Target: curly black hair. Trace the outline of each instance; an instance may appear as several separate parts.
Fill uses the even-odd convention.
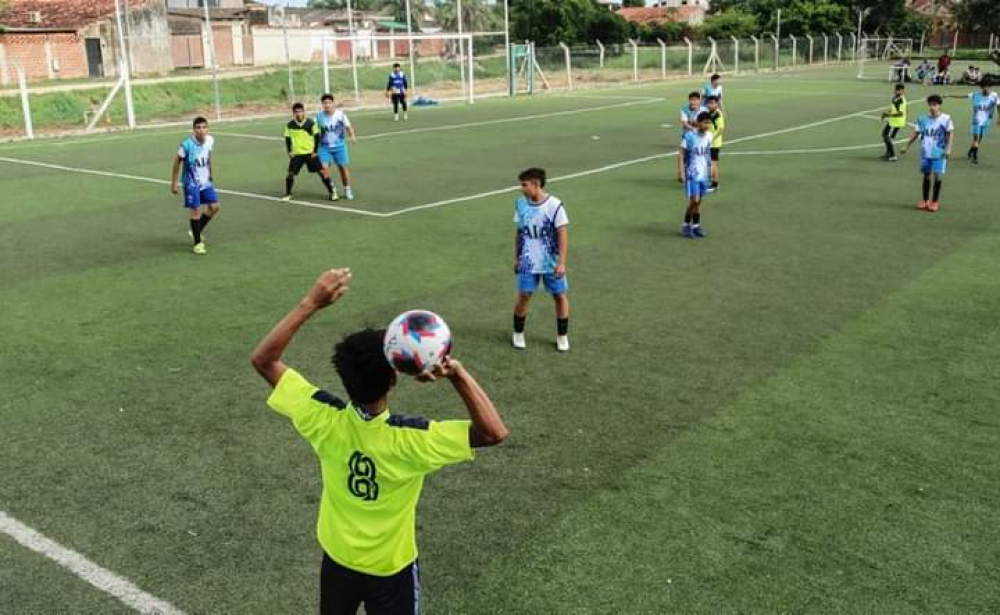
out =
[[[332,362],[341,379],[346,392],[352,401],[357,404],[372,404],[384,398],[396,383],[396,372],[386,359],[383,350],[384,331],[369,328],[347,336],[334,346]]]

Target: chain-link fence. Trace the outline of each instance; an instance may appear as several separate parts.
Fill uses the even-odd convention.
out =
[[[120,53],[121,43],[112,39],[92,48],[85,40],[64,48],[49,44],[44,68],[30,64],[31,52],[15,53],[8,41],[0,54],[0,136],[10,138],[186,122],[199,115],[214,119],[241,119],[287,113],[290,102],[302,101],[315,110],[323,93],[333,92],[341,104],[352,107],[384,105],[387,79],[393,64],[398,62],[410,80],[411,95],[429,103],[454,100],[474,101],[487,96],[508,95],[512,79],[516,93],[604,87],[718,73],[731,74],[856,61],[857,35],[710,40],[669,42],[543,46],[519,45],[532,51],[509,60],[503,33],[346,36],[327,29],[240,28],[232,24],[180,33],[135,33],[123,41],[129,53]],[[82,49],[95,52],[84,60],[70,56]]]

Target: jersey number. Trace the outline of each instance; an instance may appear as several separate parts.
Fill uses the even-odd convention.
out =
[[[357,450],[351,457],[348,463],[350,474],[348,478],[348,488],[352,495],[366,501],[376,501],[378,497],[379,487],[376,481],[377,475],[376,466],[373,460]]]

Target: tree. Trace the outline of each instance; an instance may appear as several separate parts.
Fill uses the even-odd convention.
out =
[[[1000,3],[995,0],[965,0],[957,4],[955,12],[956,22],[962,30],[991,33],[1000,32]]]
[[[627,8],[630,7],[645,7],[645,0],[623,0],[622,6]]]
[[[562,42],[569,44],[592,43],[591,26],[598,18],[598,11],[609,12],[606,8],[599,6],[595,0],[513,0],[510,5],[512,37],[516,40],[532,40],[539,46],[555,46]]]
[[[713,14],[707,17],[699,30],[704,36],[713,38],[718,40],[727,39],[732,36],[739,38],[747,38],[757,34],[760,30],[757,16],[739,9],[735,9],[725,12]]]

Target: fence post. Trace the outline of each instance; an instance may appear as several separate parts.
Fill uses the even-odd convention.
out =
[[[809,44],[808,47],[808,64],[811,65],[814,63],[814,39],[812,35],[808,34],[806,36]]]
[[[18,84],[20,91],[24,127],[26,139],[34,139],[33,123],[31,113],[28,91],[25,74],[23,68],[20,63],[15,63],[14,66],[17,74]]]
[[[475,77],[474,73],[475,67],[474,51],[473,36],[470,35],[468,39],[468,80],[469,102],[470,105],[475,104]]]
[[[823,63],[828,65],[829,59],[829,54],[828,56],[829,48],[829,41],[828,37],[825,33],[823,36],[824,42],[824,59]]]
[[[779,40],[774,34],[768,35],[773,39],[774,45],[774,70],[777,71],[779,67],[780,44]]]
[[[792,48],[791,65],[794,67],[797,63],[797,38],[793,35],[790,36],[792,43]]]
[[[666,80],[667,74],[667,47],[665,42],[662,39],[658,38],[656,40],[660,46],[661,52],[661,78]]]
[[[599,39],[595,41],[599,49],[599,68],[602,69],[605,67],[605,48],[603,44]]]
[[[688,37],[684,37],[684,40],[688,47],[688,76],[693,76],[693,45],[691,41]]]
[[[842,61],[843,38],[839,31],[836,35],[838,40],[837,53],[837,61],[838,63]]]
[[[924,47],[926,34],[926,30],[924,30],[921,34],[920,40],[919,55],[923,55],[924,51]]]
[[[324,84],[324,93],[331,93],[330,84],[329,59],[329,40],[324,36],[322,44],[322,64]]]
[[[957,51],[959,40],[960,30],[956,29],[953,40],[952,57],[957,56]]]
[[[574,89],[572,73],[571,59],[571,55],[569,46],[564,43],[559,43],[560,47],[564,50],[565,62],[567,77],[568,89],[572,90]]]
[[[633,39],[629,39],[629,42],[632,47],[633,57],[633,81],[637,82],[639,81],[638,62],[638,46],[637,41]]]
[[[759,40],[755,35],[751,35],[754,45],[754,70],[759,72],[760,68],[760,60],[759,55],[760,49]]]
[[[739,39],[734,36],[730,36],[734,43],[734,71],[737,75],[739,72]]]
[[[852,40],[851,45],[851,61],[856,63],[857,59],[857,53],[859,44],[857,36],[855,33],[851,32],[850,35]]]

